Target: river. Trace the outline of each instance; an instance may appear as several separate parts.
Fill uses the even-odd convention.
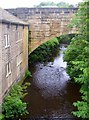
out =
[[[51,61],[44,63],[36,63],[35,65],[31,65],[30,68],[29,68],[32,74],[32,78],[26,79],[25,82],[31,82],[31,84],[28,88],[27,90],[28,94],[24,99],[28,104],[28,107],[29,115],[28,115],[25,117],[29,120],[33,118],[38,118],[38,120],[40,120],[40,118],[44,120],[47,118],[51,118],[52,120],[59,119],[57,120],[61,120],[65,118],[66,118],[69,120],[71,120],[71,118],[75,120],[75,118],[71,113],[71,112],[76,109],[73,106],[73,102],[78,100],[80,99],[79,86],[77,85],[71,80],[69,76],[66,72],[67,63],[63,61],[63,54],[66,49],[65,45],[61,45],[59,48],[58,53],[54,58],[53,56],[53,61],[49,60]]]

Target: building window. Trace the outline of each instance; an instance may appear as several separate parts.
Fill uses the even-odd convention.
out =
[[[21,32],[17,31],[16,36],[16,43],[19,43],[17,42],[22,41],[22,36]]]
[[[16,25],[16,31],[18,29],[18,25]]]
[[[19,66],[22,62],[22,53],[20,53],[17,57],[17,66]]]
[[[11,73],[11,68],[10,63],[9,61],[6,65],[6,77],[8,77]]]
[[[23,28],[24,30],[24,26],[23,24]]]
[[[9,29],[10,28],[10,24],[7,24],[7,28]]]
[[[9,35],[7,34],[4,35],[5,43],[5,48],[9,47],[10,46],[9,39]]]
[[[20,32],[17,32],[17,37],[19,41],[20,39]]]

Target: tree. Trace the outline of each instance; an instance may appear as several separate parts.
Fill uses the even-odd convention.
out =
[[[74,7],[74,6],[68,3],[64,2],[55,3],[53,2],[42,2],[38,5],[34,7],[38,7],[51,6],[56,6],[60,8],[67,8]]]
[[[75,115],[75,116],[83,118],[89,118],[89,0],[87,0],[80,4],[80,6],[72,25],[78,27],[79,31],[80,34],[78,36],[74,37],[65,54],[64,60],[65,59],[68,63],[67,72],[69,73],[72,78],[74,78],[75,82],[79,83],[81,86],[80,93],[81,91],[81,96],[82,100],[80,101],[78,101],[72,104],[78,108],[78,110],[76,111],[71,112]]]
[[[69,8],[74,6],[69,4],[69,3],[63,2],[61,2],[56,5],[60,8]]]
[[[53,6],[57,5],[53,2],[42,2],[38,5],[34,7],[40,7],[49,6]]]

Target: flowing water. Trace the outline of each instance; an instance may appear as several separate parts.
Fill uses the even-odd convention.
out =
[[[28,103],[28,107],[29,115],[28,115],[25,117],[29,120],[33,118],[40,118],[45,120],[45,118],[50,118],[53,120],[58,119],[58,120],[62,119],[67,118],[67,120],[69,120],[72,118],[75,120],[75,119],[71,113],[73,109],[74,111],[75,109],[72,104],[73,104],[73,102],[78,100],[80,99],[80,95],[78,91],[79,91],[79,86],[74,83],[70,78],[68,74],[66,72],[67,63],[63,61],[63,52],[66,50],[65,45],[61,45],[58,51],[60,52],[55,56],[53,61],[51,63],[50,61],[43,64],[42,63],[38,63],[34,65],[30,66],[30,70],[32,74],[32,78],[30,78],[24,81],[26,82],[30,81],[31,82],[31,86],[27,89],[28,94],[25,98],[24,100]]]

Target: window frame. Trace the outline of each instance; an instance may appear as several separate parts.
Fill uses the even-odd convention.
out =
[[[16,42],[17,43],[19,42],[22,41],[22,35],[21,37],[22,32],[21,34],[22,30],[20,33],[20,31],[16,31],[16,37],[17,35],[16,39],[17,37]]]
[[[8,77],[11,73],[11,63],[9,61],[6,65],[6,77]]]
[[[17,66],[19,66],[22,62],[22,54],[21,52],[18,56],[17,54]]]
[[[11,47],[10,46],[9,34],[4,34],[5,46],[5,48]]]

